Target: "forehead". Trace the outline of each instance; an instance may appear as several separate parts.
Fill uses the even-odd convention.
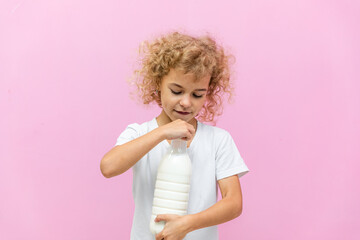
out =
[[[169,73],[163,78],[162,83],[163,84],[169,84],[174,83],[178,85],[180,85],[185,88],[199,88],[199,87],[203,88],[207,88],[209,84],[210,80],[210,75],[207,75],[203,77],[196,79],[195,75],[190,73],[185,74],[180,70],[174,69],[170,69]]]

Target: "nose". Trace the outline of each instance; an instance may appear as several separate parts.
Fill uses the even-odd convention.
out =
[[[189,108],[191,105],[191,100],[189,95],[185,94],[181,99],[180,101],[180,105],[185,109]]]

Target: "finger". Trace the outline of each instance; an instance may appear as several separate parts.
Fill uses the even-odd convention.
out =
[[[194,126],[190,124],[189,123],[188,130],[191,134],[195,134],[196,131],[195,130]]]
[[[189,134],[190,132],[191,136],[195,135],[195,129],[193,128],[191,129],[189,129]]]
[[[196,131],[194,126],[192,124],[191,127],[191,131],[194,135]]]
[[[179,215],[173,214],[159,214],[155,219],[156,222],[160,221],[164,221],[167,222],[173,220],[175,218],[179,217]]]
[[[183,132],[182,135],[184,137],[181,137],[182,140],[187,141],[190,139],[191,139],[191,134],[189,134],[189,131],[185,131],[187,132]]]
[[[157,215],[157,217],[155,218],[155,222],[163,221],[167,221],[168,218],[166,214],[161,214]]]
[[[155,222],[164,221],[166,222],[171,220],[178,216],[179,215],[173,214],[160,214],[155,218]]]
[[[192,136],[192,134],[188,132],[187,135],[187,137],[185,137],[189,140],[192,139],[193,134]]]
[[[162,232],[158,233],[155,237],[156,237],[156,240],[162,240],[163,239],[162,236]]]

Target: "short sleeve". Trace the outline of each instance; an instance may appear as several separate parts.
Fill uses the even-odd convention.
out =
[[[217,140],[218,141],[217,145],[216,154],[216,179],[219,180],[234,175],[238,175],[239,178],[249,172],[249,170],[241,156],[235,143],[233,139],[229,133],[224,130]]]
[[[137,138],[139,135],[140,129],[140,125],[136,123],[135,123],[127,126],[127,127],[120,135],[117,139],[115,146],[120,145],[121,145],[130,141]]]

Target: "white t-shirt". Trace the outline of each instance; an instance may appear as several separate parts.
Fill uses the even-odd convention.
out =
[[[198,125],[196,133],[187,151],[192,163],[192,171],[188,207],[188,214],[198,213],[210,207],[216,203],[217,199],[217,180],[225,178],[234,175],[242,176],[249,171],[242,158],[231,136],[227,131],[220,128],[204,124],[198,121]],[[165,139],[151,150],[132,167],[133,171],[133,185],[132,189],[135,206],[131,236],[131,240],[153,240],[156,238],[151,233],[149,227],[152,209],[152,204],[158,165],[163,157],[167,152],[170,145]],[[150,121],[142,124],[130,124],[118,138],[116,145],[120,145],[139,137],[159,127],[155,118]],[[218,240],[218,235],[217,226],[213,226],[189,232],[186,236],[184,240]]]

